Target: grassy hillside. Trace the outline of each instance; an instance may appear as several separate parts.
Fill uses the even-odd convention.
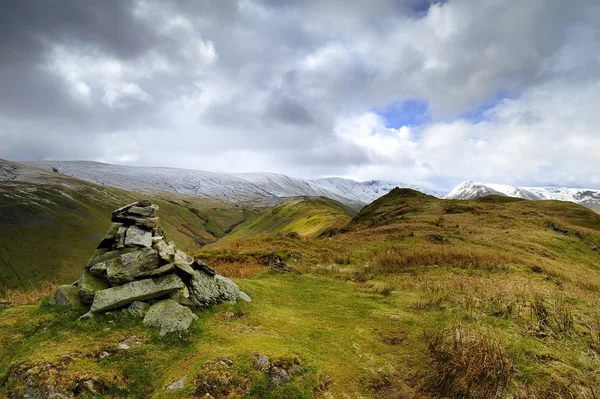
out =
[[[245,238],[263,234],[270,235],[282,233],[296,233],[303,237],[315,237],[327,230],[344,227],[350,221],[352,216],[356,215],[356,211],[336,201],[322,197],[317,198],[305,198],[295,199],[265,210],[254,217],[247,220],[235,228],[224,238],[227,240]]]
[[[345,227],[316,238],[302,238],[281,234],[243,237],[218,241],[195,254],[232,276],[247,276],[261,270],[254,267],[270,257],[281,257],[305,273],[301,275],[282,275],[263,272],[235,281],[254,298],[252,303],[234,306],[224,305],[202,313],[192,332],[181,337],[161,338],[138,322],[119,313],[84,323],[74,322],[79,313],[56,309],[43,302],[0,310],[0,394],[15,394],[23,375],[34,373],[39,380],[69,387],[91,378],[105,397],[201,397],[208,393],[217,398],[531,398],[594,398],[599,396],[600,376],[600,215],[580,206],[560,201],[528,201],[494,196],[471,201],[443,200],[400,188],[366,207]],[[252,366],[255,354],[268,354],[277,364],[297,367],[291,381],[278,385],[269,384],[268,376]],[[183,391],[166,392],[167,385],[187,375]],[[118,343],[127,339],[140,342],[127,351],[115,349]],[[233,361],[231,366],[215,359],[221,355]],[[100,359],[102,351],[111,355]]]
[[[80,275],[81,269],[111,224],[110,217],[112,210],[131,202],[147,198],[160,206],[161,226],[169,237],[175,241],[180,248],[191,251],[206,243],[212,242],[221,237],[233,226],[253,215],[254,211],[216,201],[165,194],[145,195],[96,185],[75,179],[3,161],[2,165],[15,167],[20,176],[14,179],[0,181],[0,293],[7,288],[30,287],[47,280],[66,282],[74,280]]]

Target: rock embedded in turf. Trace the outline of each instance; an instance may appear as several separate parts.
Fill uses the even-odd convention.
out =
[[[81,302],[79,298],[79,293],[78,288],[72,285],[62,285],[57,288],[57,290],[50,299],[49,302],[50,304],[58,306],[71,307],[77,307],[81,306]]]
[[[153,326],[159,329],[161,337],[169,333],[188,330],[192,322],[198,318],[190,309],[170,299],[167,299],[151,305],[144,318],[144,324]]]
[[[134,316],[140,318],[144,318],[144,317],[148,310],[150,306],[150,305],[144,302],[138,301],[134,301],[128,306],[127,311],[128,312]]]
[[[167,386],[166,390],[167,392],[180,390],[184,389],[185,384],[185,380],[187,377],[187,375],[184,375],[183,377]]]
[[[169,294],[183,288],[184,284],[180,278],[172,274],[166,276],[150,279],[135,281],[96,292],[93,304],[90,310],[93,313],[103,312],[109,310],[126,306],[135,301],[143,301]]]

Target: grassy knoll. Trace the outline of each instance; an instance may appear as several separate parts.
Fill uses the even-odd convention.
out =
[[[260,235],[268,235],[294,233],[307,238],[315,237],[327,230],[345,226],[357,212],[336,201],[322,197],[316,198],[310,197],[297,199],[280,204],[272,208],[267,209],[236,227],[233,231],[226,236],[226,240],[240,239]]]

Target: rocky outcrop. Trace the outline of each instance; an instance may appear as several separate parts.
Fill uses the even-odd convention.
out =
[[[223,302],[234,303],[239,299],[250,301],[250,297],[241,291],[233,281],[219,275],[207,265],[193,259],[166,239],[158,224],[158,207],[145,200],[116,209],[112,214],[112,224],[85,267],[82,276],[74,285],[60,286],[50,301],[54,305],[69,306],[91,305],[84,318],[115,309],[123,308],[133,315],[144,318],[144,323],[158,328],[162,335],[172,332],[186,330],[197,317],[192,311]]]

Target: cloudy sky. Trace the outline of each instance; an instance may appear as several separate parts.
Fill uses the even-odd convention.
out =
[[[270,171],[300,177],[342,176],[358,179],[388,179],[446,189],[465,179],[520,185],[558,185],[600,188],[600,2],[596,0],[453,0],[443,1],[415,0],[192,0],[172,1],[134,0],[22,0],[0,2],[0,157],[12,160],[92,160],[129,165],[184,167],[219,172]]]

